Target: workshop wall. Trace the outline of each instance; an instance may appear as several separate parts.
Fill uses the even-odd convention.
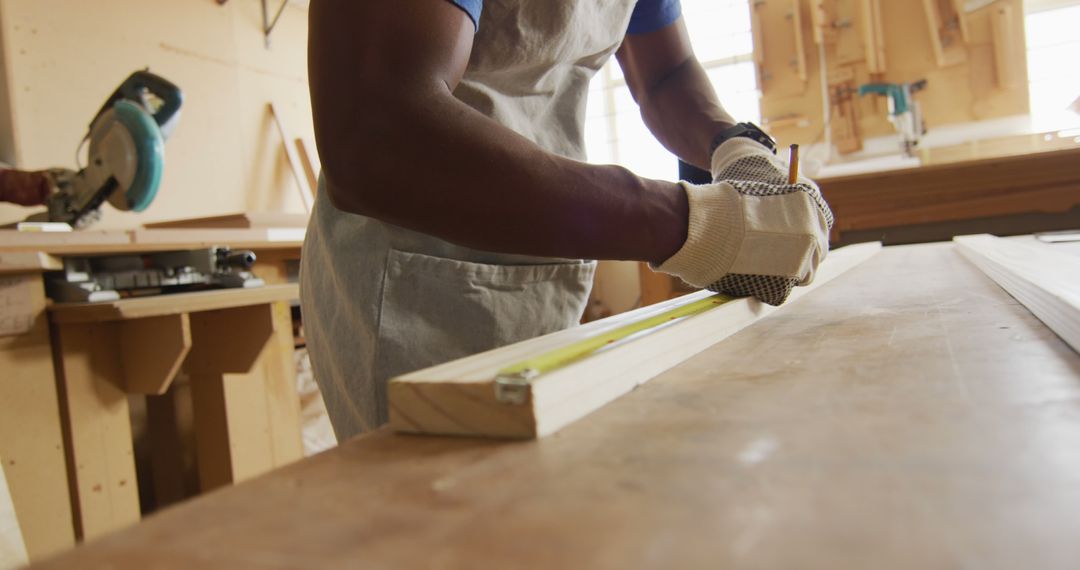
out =
[[[303,208],[267,104],[274,100],[292,136],[313,137],[306,73],[307,9],[290,3],[273,32],[269,49],[264,45],[260,0],[230,0],[222,6],[215,0],[111,0],[107,3],[64,0],[0,0],[0,38],[3,72],[0,81],[0,159],[26,169],[75,166],[75,151],[99,105],[132,71],[145,67],[179,85],[186,95],[178,129],[167,142],[165,175],[157,200],[142,214],[120,213],[108,207],[96,229],[128,228],[155,221],[253,210],[303,212]],[[29,209],[0,205],[0,223],[25,218]]]
[[[762,121],[782,143],[808,144],[821,141],[824,133],[819,48],[825,53],[833,142],[842,154],[859,151],[864,138],[895,133],[887,118],[888,105],[884,97],[858,97],[858,85],[874,82],[900,83],[928,79],[927,89],[915,97],[921,102],[928,128],[1025,114],[1029,112],[1023,0],[921,0],[753,0],[751,5],[756,64],[762,92]]]

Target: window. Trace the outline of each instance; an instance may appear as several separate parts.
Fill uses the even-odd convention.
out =
[[[749,4],[748,0],[682,0],[683,13],[697,57],[702,63],[722,103],[737,120],[758,122],[760,118],[759,94],[753,62]],[[586,146],[590,162],[622,165],[643,176],[661,179],[675,179],[677,175],[677,159],[657,142],[641,120],[639,111],[630,94],[617,63],[613,58],[591,82],[586,120]]]
[[[1033,131],[1038,132],[1080,127],[1080,109],[1070,110],[1070,106],[1080,98],[1080,74],[1076,73],[1076,57],[1080,52],[1080,3],[1075,2],[1070,5],[1032,12],[1025,17],[1028,55],[1028,67]]]

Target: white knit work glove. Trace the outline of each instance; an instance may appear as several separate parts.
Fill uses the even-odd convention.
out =
[[[744,137],[727,140],[714,151],[711,162],[714,184],[694,185],[682,182],[689,201],[688,237],[679,251],[655,269],[680,277],[691,285],[734,296],[753,296],[766,303],[776,305],[783,303],[795,286],[810,284],[817,268],[827,255],[829,231],[833,223],[833,216],[818,187],[809,178],[799,177],[796,184],[788,184],[787,165],[761,144]]]

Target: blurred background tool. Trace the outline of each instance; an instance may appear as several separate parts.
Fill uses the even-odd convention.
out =
[[[861,85],[858,90],[860,97],[871,93],[888,97],[889,107],[888,117],[900,136],[901,147],[905,155],[915,157],[914,151],[922,137],[926,132],[926,128],[919,103],[913,98],[914,94],[926,88],[927,80],[923,79],[912,83],[871,83]]]
[[[127,78],[108,99],[92,120],[87,134],[80,145],[89,142],[87,165],[78,171],[60,168],[49,170],[56,188],[47,203],[47,211],[33,216],[27,221],[67,223],[76,228],[84,228],[100,218],[100,207],[106,200],[119,210],[144,211],[157,195],[164,166],[164,142],[176,127],[183,98],[179,88],[167,80],[148,71],[137,71]]]

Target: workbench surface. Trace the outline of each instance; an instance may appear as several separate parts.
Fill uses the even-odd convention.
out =
[[[744,330],[550,438],[526,443],[400,436],[382,430],[253,481],[194,500],[42,566],[88,568],[196,567],[537,568],[894,568],[1076,568],[1080,548],[1080,357],[947,244],[892,247],[798,302]]]

